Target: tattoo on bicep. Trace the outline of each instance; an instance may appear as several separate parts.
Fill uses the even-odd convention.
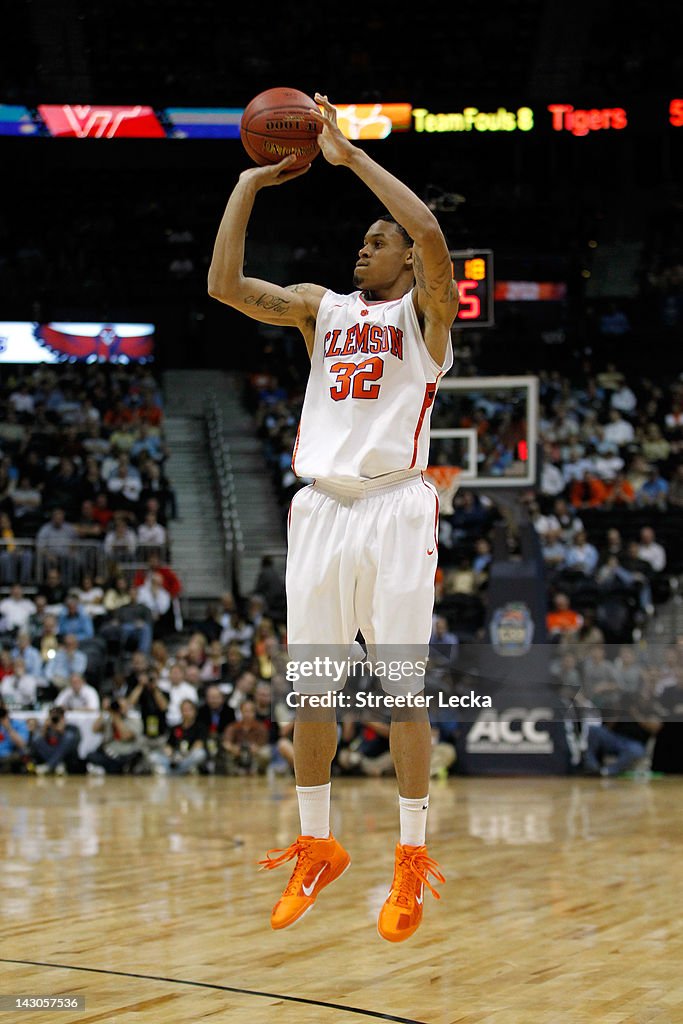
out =
[[[306,284],[301,283],[297,284],[286,286],[286,290],[296,293],[305,292],[307,288]]]
[[[413,268],[417,287],[423,290],[427,288],[427,284],[424,272],[424,267],[420,254],[413,249]]]
[[[263,292],[260,296],[252,295],[246,296],[244,300],[246,305],[253,305],[273,313],[286,313],[290,305],[289,300],[287,300],[275,295]]]

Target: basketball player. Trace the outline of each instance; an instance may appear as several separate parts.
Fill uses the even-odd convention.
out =
[[[351,170],[389,211],[368,228],[358,255],[352,294],[338,294],[310,282],[283,287],[243,276],[245,232],[258,191],[293,180],[310,169],[289,170],[293,156],[275,165],[244,170],[230,197],[218,231],[209,276],[210,295],[264,323],[301,329],[312,364],[292,461],[296,475],[315,482],[297,492],[290,508],[287,572],[288,651],[349,651],[359,629],[369,648],[381,652],[410,648],[425,654],[431,633],[437,548],[438,498],[421,473],[428,463],[430,411],[440,379],[452,366],[450,331],[459,303],[447,243],[433,214],[410,189],[343,136],[328,97],[315,94],[325,121],[318,143],[328,163]],[[273,929],[286,928],[310,910],[320,892],[348,868],[350,856],[330,832],[330,767],[336,751],[337,731],[335,707],[298,711],[294,737],[295,772],[302,833],[286,851],[270,851],[262,866],[273,868],[297,857],[294,871],[270,918]],[[438,898],[430,879],[445,881],[425,847],[431,741],[428,709],[412,706],[392,713],[390,745],[398,781],[400,828],[392,887],[378,918],[379,935],[395,943],[410,937],[421,923],[425,886]],[[307,678],[295,685],[301,699],[344,687],[326,678]],[[383,689],[394,695],[417,695],[424,687],[417,673],[394,684],[382,680]]]

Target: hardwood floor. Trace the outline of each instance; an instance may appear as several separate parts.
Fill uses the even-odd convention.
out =
[[[322,896],[312,913],[291,929],[277,934],[269,928],[269,911],[289,876],[290,864],[274,872],[258,872],[255,861],[270,847],[286,847],[299,832],[296,799],[291,780],[137,777],[3,778],[0,782],[2,948],[0,995],[84,995],[85,1011],[2,1011],[0,1021],[62,1024],[193,1024],[204,1020],[253,1024],[356,1024],[381,1020],[452,1024],[683,1024],[683,855],[682,779],[452,779],[432,784],[428,848],[448,877],[440,902],[426,897],[424,926],[405,945],[391,946],[376,935],[376,916],[391,879],[398,815],[394,780],[333,780],[332,828],[352,854],[352,868]]]

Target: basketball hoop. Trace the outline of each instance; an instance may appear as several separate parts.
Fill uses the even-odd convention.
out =
[[[439,500],[439,506],[440,514],[447,515],[454,514],[453,499],[460,483],[460,477],[461,471],[460,467],[440,465],[430,465],[424,472],[424,478],[436,488]]]

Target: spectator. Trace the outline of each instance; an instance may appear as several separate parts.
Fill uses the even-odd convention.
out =
[[[4,622],[5,629],[10,632],[25,630],[29,622],[31,616],[36,610],[35,602],[24,596],[22,585],[17,583],[12,585],[9,596],[0,601],[0,614]]]
[[[79,763],[78,750],[81,738],[79,727],[67,722],[63,707],[56,705],[51,708],[45,721],[40,728],[33,731],[30,743],[30,753],[36,764],[36,774],[55,774],[60,775],[78,770]]]
[[[241,702],[238,720],[230,724],[225,731],[222,742],[227,774],[242,775],[263,774],[271,761],[271,750],[268,729],[265,723],[256,718],[256,707],[253,700],[246,699]]]
[[[613,728],[601,723],[589,725],[584,756],[584,769],[586,774],[607,777],[617,776],[626,771],[645,756],[646,749],[642,742],[620,734]]]
[[[138,709],[142,720],[143,749],[147,755],[151,750],[158,749],[165,744],[168,731],[166,716],[168,705],[168,697],[160,687],[158,673],[152,668],[138,672],[135,679],[129,686],[128,704],[131,710]]]
[[[13,671],[9,674],[4,676],[0,682],[0,694],[4,702],[8,706],[26,708],[33,708],[37,703],[38,679],[27,672],[25,664],[21,658],[13,658]]]
[[[82,578],[81,585],[76,591],[77,598],[80,605],[84,611],[92,620],[96,621],[106,614],[106,609],[104,605],[104,591],[102,586],[95,580],[91,574],[85,573]]]
[[[174,727],[180,723],[182,717],[181,712],[182,701],[188,700],[196,706],[199,702],[199,697],[196,689],[185,679],[184,670],[177,662],[171,666],[169,673],[168,683],[161,686],[168,699],[168,706],[166,714],[166,719],[169,727]]]
[[[16,635],[15,644],[11,652],[12,657],[15,661],[18,659],[22,661],[27,674],[38,680],[43,674],[43,662],[39,651],[30,643],[30,633],[26,630],[20,630]]]
[[[38,587],[38,596],[44,596],[46,600],[46,611],[55,614],[60,614],[67,595],[68,590],[63,580],[61,570],[55,566],[50,566],[47,571],[45,582]]]
[[[551,638],[570,638],[576,635],[583,622],[582,616],[571,607],[569,594],[563,592],[559,592],[554,595],[553,602],[553,609],[547,613],[546,626]]]
[[[192,700],[186,699],[181,702],[180,713],[180,721],[170,729],[167,743],[162,750],[154,750],[148,755],[153,767],[156,774],[174,774],[179,775],[196,774],[207,758],[205,726],[197,718],[197,706]]]
[[[589,541],[585,531],[581,531],[577,535],[574,542],[567,550],[565,565],[566,570],[578,572],[588,577],[592,576],[597,566],[599,558],[597,549]]]
[[[151,552],[148,558],[147,566],[147,570],[138,570],[134,578],[134,585],[138,587],[142,586],[147,580],[156,575],[160,575],[164,587],[168,592],[172,599],[178,598],[182,590],[181,584],[177,575],[169,565],[162,564],[159,554],[155,552]]]
[[[45,672],[46,679],[55,687],[61,690],[67,687],[72,679],[76,676],[84,676],[87,669],[87,655],[79,649],[79,640],[74,634],[66,634],[53,657],[49,659]],[[97,706],[99,707],[99,698]]]
[[[69,634],[75,636],[79,642],[90,639],[94,636],[94,628],[92,619],[79,604],[77,593],[69,592],[66,599],[65,606],[58,618],[58,635],[63,637]]]
[[[666,553],[664,547],[656,541],[655,531],[650,527],[643,527],[640,532],[640,543],[638,547],[638,557],[649,565],[654,573],[662,573],[666,567]]]
[[[33,554],[30,548],[17,543],[11,519],[7,512],[0,512],[0,578],[3,584],[12,584],[18,579],[22,582],[30,581],[33,565]]]
[[[665,511],[667,506],[669,486],[667,482],[661,475],[656,466],[654,466],[649,470],[647,478],[640,487],[636,495],[636,501],[639,507],[653,507]]]
[[[90,753],[87,758],[87,771],[91,774],[127,774],[139,760],[142,752],[140,719],[135,715],[130,713],[126,700],[122,698],[118,700],[106,701],[100,715],[93,724],[93,731],[102,734],[102,742],[98,748]]]
[[[52,509],[50,520],[41,527],[36,536],[36,548],[38,555],[49,562],[55,559],[66,559],[74,555],[78,535],[74,525],[66,521],[64,508],[59,506]]]
[[[118,574],[111,585],[105,591],[103,601],[105,610],[110,616],[115,614],[122,607],[130,603],[131,599],[131,593],[127,578],[122,574]]]
[[[222,738],[228,725],[235,721],[235,712],[227,703],[226,696],[217,685],[207,685],[204,694],[204,704],[198,709],[197,720],[205,732],[205,743],[207,754],[207,769],[212,773],[222,768]]]
[[[96,689],[86,682],[84,676],[77,672],[72,672],[68,685],[63,688],[55,699],[55,705],[65,709],[74,711],[78,710],[95,711],[100,709],[100,698]]]
[[[165,549],[167,538],[167,532],[165,527],[159,523],[156,511],[149,511],[144,515],[144,520],[137,529],[137,543],[141,549],[156,548],[160,550]]]
[[[264,600],[266,610],[269,616],[277,621],[283,621],[286,616],[286,601],[284,581],[283,575],[275,569],[273,560],[271,556],[265,555],[261,561],[261,566],[254,589]]]
[[[6,706],[0,700],[0,773],[19,773],[24,772],[30,737],[27,724],[19,719],[12,718]]]
[[[137,547],[137,538],[134,530],[129,527],[125,515],[116,512],[113,519],[113,527],[107,531],[104,541],[104,552],[106,557],[115,563],[122,563],[129,562],[134,559]]]
[[[609,421],[604,430],[604,437],[606,441],[614,444],[618,450],[627,445],[633,441],[635,436],[635,432],[632,424],[627,420],[623,418],[618,408],[612,408],[609,414]]]
[[[155,635],[159,636],[172,629],[172,601],[169,592],[165,589],[161,574],[157,573],[146,579],[145,583],[136,588],[137,601],[149,610],[154,626]]]
[[[609,492],[604,482],[596,476],[591,475],[590,470],[585,470],[581,479],[572,481],[569,488],[570,502],[575,509],[587,509],[600,507],[608,500]]]

